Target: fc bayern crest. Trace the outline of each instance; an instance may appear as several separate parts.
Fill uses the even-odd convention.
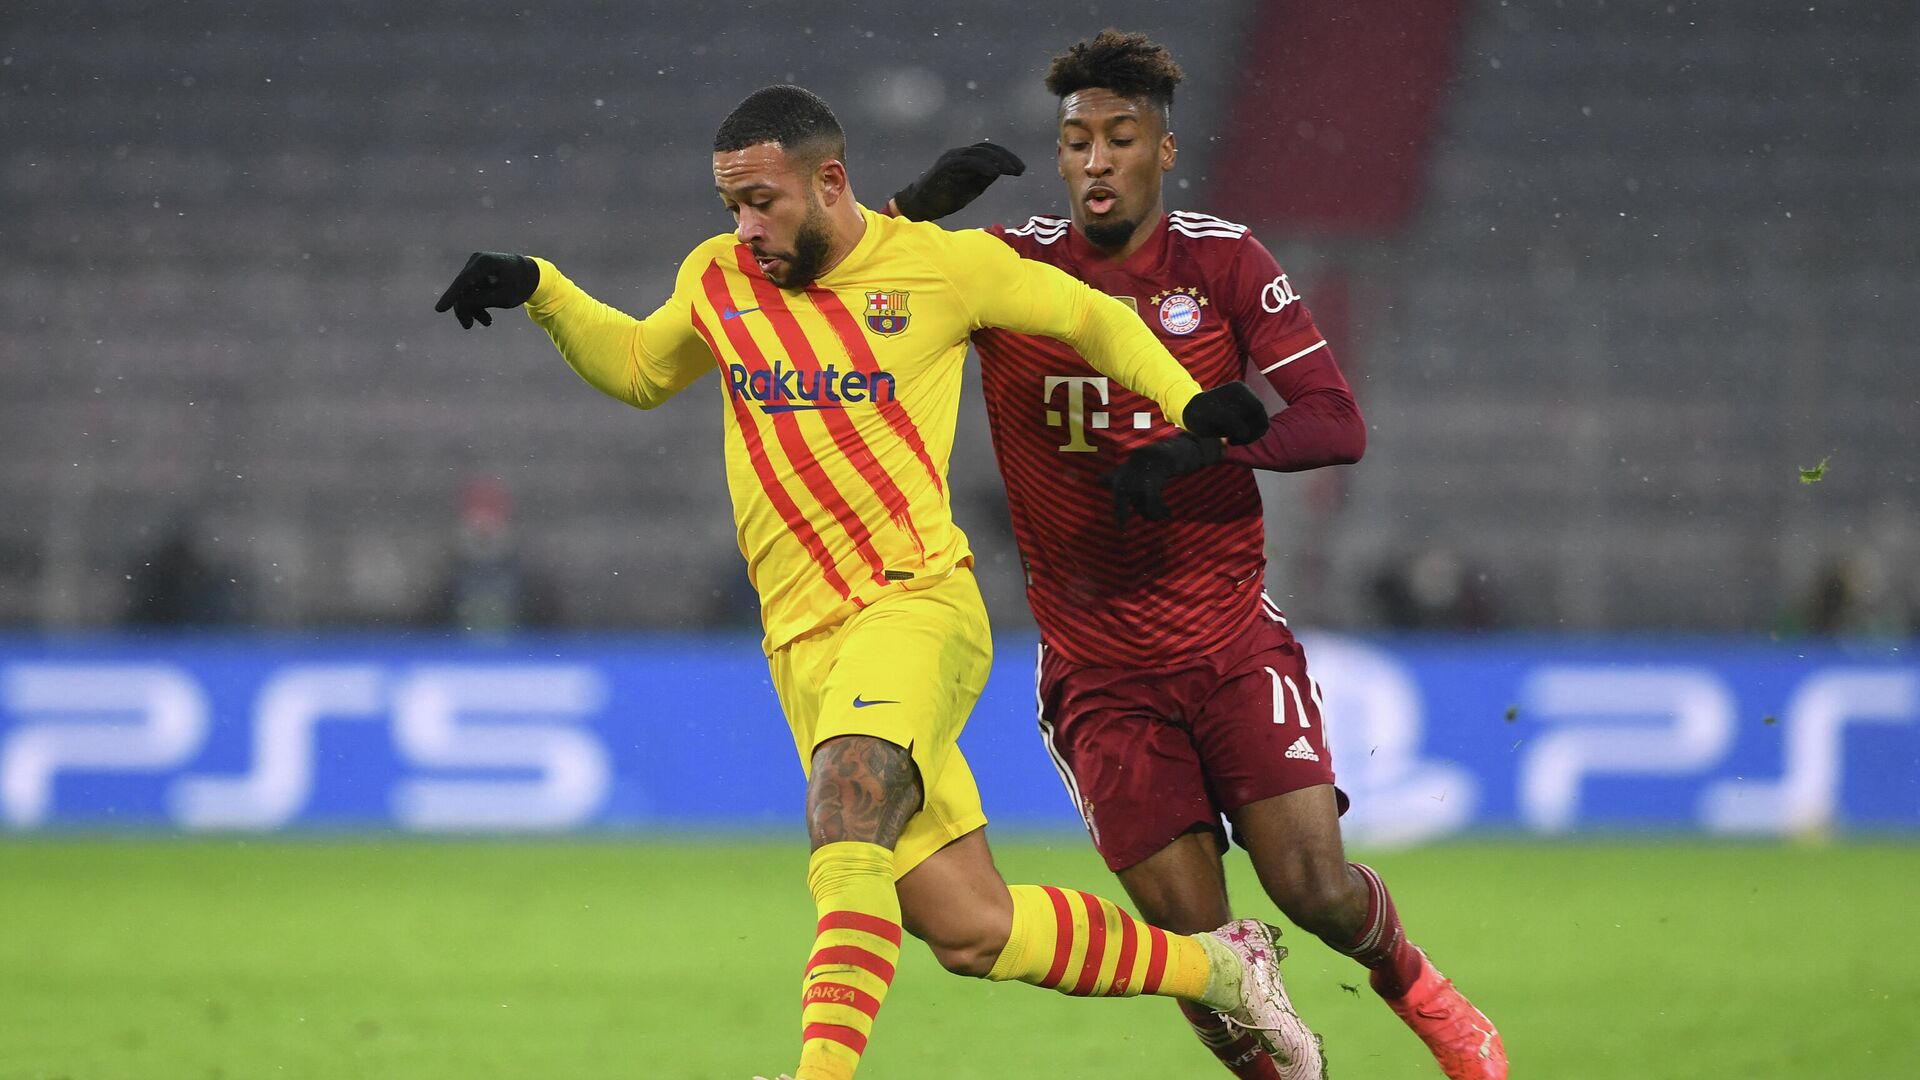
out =
[[[908,306],[909,293],[905,291],[867,291],[866,320],[869,330],[884,336],[891,336],[906,330],[910,317]]]
[[[1199,327],[1202,317],[1202,303],[1187,292],[1174,291],[1158,304],[1158,316],[1163,327],[1172,334],[1184,336],[1192,333]]]

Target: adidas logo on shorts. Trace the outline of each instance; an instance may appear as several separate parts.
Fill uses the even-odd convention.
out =
[[[1285,752],[1285,757],[1291,759],[1309,760],[1317,762],[1321,759],[1304,735],[1297,738],[1294,742]]]

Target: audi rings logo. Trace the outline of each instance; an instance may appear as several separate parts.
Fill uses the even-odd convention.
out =
[[[1266,312],[1276,314],[1284,310],[1287,306],[1300,299],[1288,279],[1288,275],[1283,273],[1262,288],[1261,305]]]

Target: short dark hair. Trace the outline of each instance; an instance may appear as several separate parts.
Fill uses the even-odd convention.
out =
[[[713,149],[717,153],[733,151],[768,142],[777,143],[784,151],[801,155],[815,163],[832,158],[845,159],[845,136],[842,127],[824,100],[806,89],[791,85],[774,85],[756,91],[740,103],[723,121],[716,132]]]
[[[1160,109],[1164,120],[1169,118],[1175,88],[1185,75],[1165,47],[1150,40],[1144,33],[1126,33],[1110,27],[1089,40],[1078,42],[1053,59],[1044,84],[1050,92],[1060,99],[1086,88],[1104,88],[1129,99],[1144,99]]]

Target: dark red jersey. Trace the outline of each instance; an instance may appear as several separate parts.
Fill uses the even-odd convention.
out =
[[[999,330],[975,332],[990,430],[1027,576],[1027,597],[1047,645],[1075,663],[1104,666],[1159,666],[1221,648],[1258,612],[1265,560],[1261,503],[1251,468],[1289,471],[1357,460],[1364,445],[1364,424],[1329,348],[1286,274],[1246,227],[1207,215],[1177,210],[1160,219],[1146,244],[1122,261],[1106,257],[1063,218],[1036,216],[1017,229],[990,229],[1026,257],[1048,262],[1131,306],[1205,389],[1245,377],[1249,366],[1268,380],[1287,404],[1259,443],[1229,449],[1224,462],[1170,482],[1163,493],[1172,517],[1163,523],[1133,519],[1124,530],[1115,524],[1111,494],[1098,479],[1140,446],[1178,433],[1152,402],[1113,383],[1060,341]]]

